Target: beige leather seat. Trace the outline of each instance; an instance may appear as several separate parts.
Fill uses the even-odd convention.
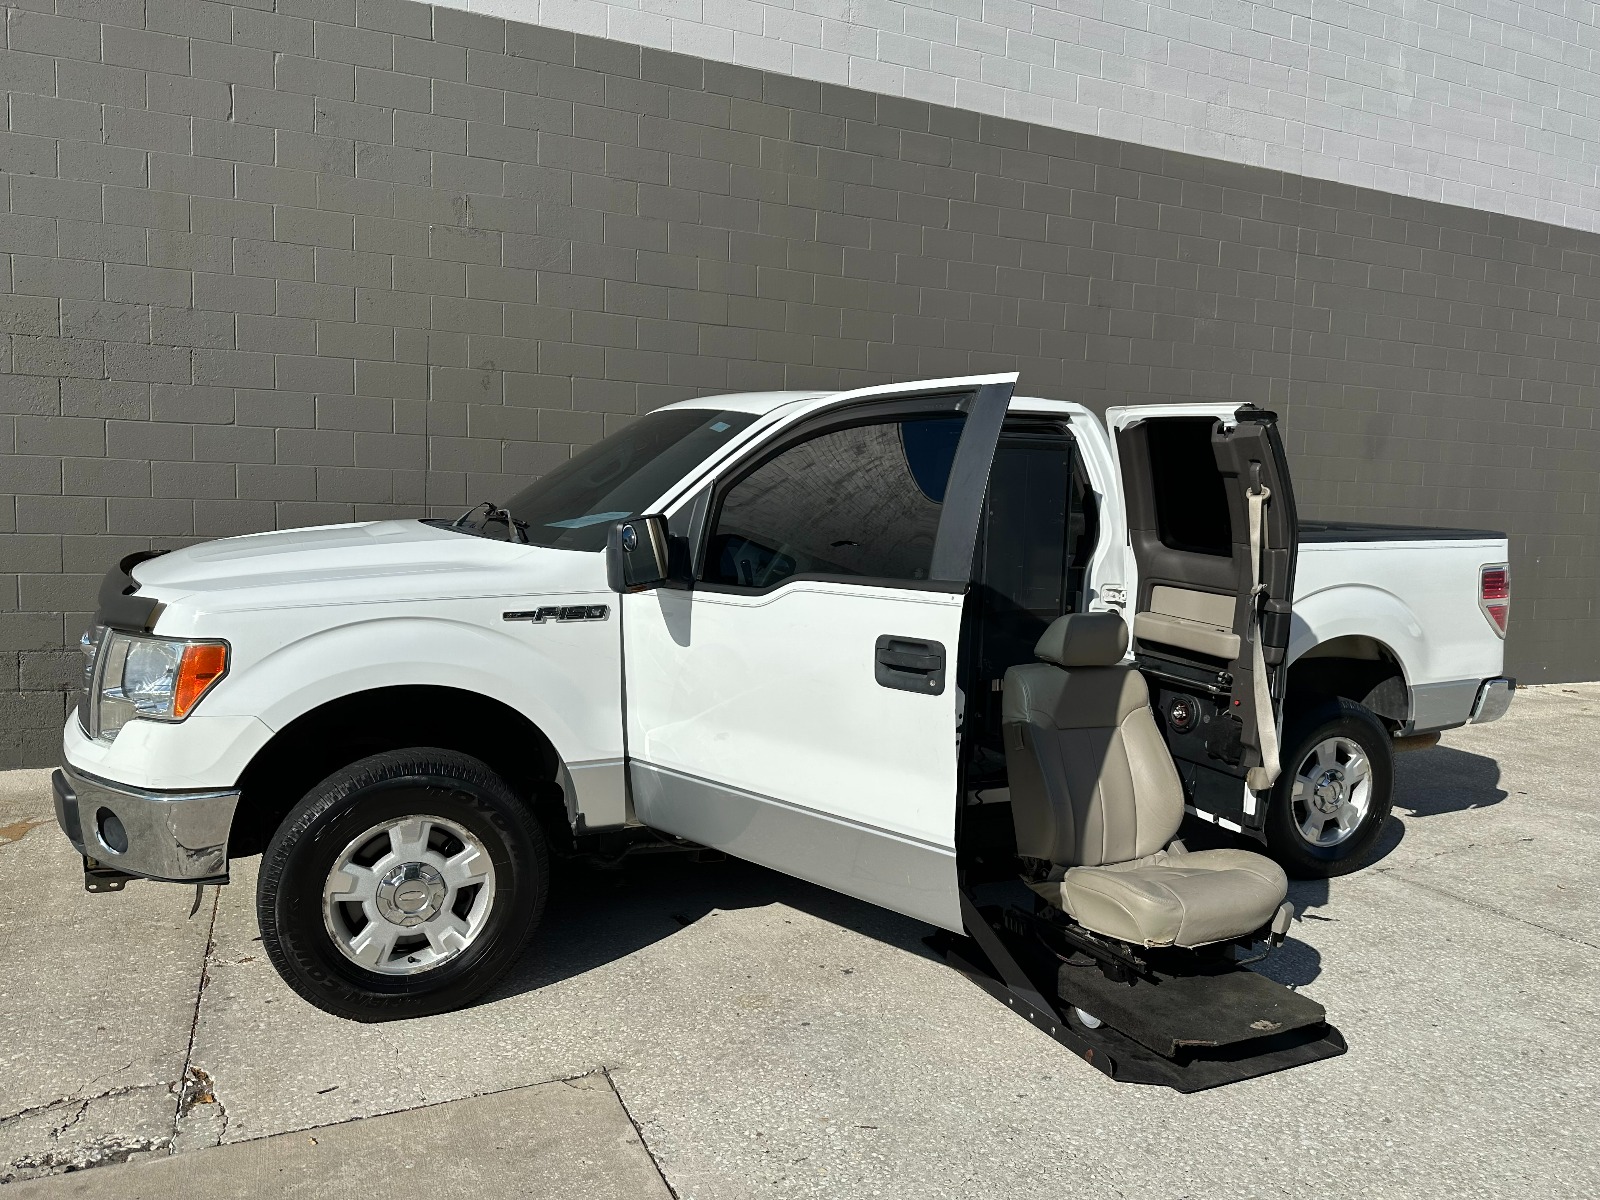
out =
[[[1146,683],[1138,671],[1120,662],[1129,642],[1126,624],[1115,612],[1065,615],[1051,624],[1034,649],[1041,662],[1010,668],[1004,679],[1003,719],[1010,794],[1019,855],[1048,864],[1044,879],[1029,886],[1090,930],[1137,945],[1194,947],[1251,934],[1270,924],[1287,927],[1287,881],[1282,868],[1264,856],[1243,850],[1187,851],[1173,840],[1184,814],[1180,779],[1152,715]]]

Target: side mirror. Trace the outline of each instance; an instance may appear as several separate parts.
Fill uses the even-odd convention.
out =
[[[609,531],[606,550],[606,560],[608,583],[612,590],[621,593],[641,590],[659,585],[669,577],[669,545],[665,518],[661,516],[642,516],[618,522]]]

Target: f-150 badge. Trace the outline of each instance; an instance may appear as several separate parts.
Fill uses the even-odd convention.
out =
[[[569,622],[574,621],[595,621],[608,619],[609,607],[605,605],[544,606],[534,610],[508,611],[503,613],[503,620],[508,621],[528,621],[532,623],[545,623],[549,621]]]

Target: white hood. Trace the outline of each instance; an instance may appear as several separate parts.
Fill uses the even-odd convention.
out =
[[[305,528],[222,539],[178,550],[136,565],[132,573],[142,590],[169,604],[179,601],[209,611],[335,603],[528,594],[531,586],[544,595],[604,586],[603,555],[523,545],[428,525],[416,520],[392,520]]]

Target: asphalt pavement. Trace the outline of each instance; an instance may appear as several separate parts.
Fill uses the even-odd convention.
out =
[[[1600,1193],[1600,1087],[1591,1057],[1600,1036],[1600,683],[1525,689],[1501,723],[1447,733],[1441,746],[1399,758],[1396,815],[1377,863],[1348,878],[1293,887],[1300,914],[1289,944],[1262,969],[1322,1001],[1351,1048],[1338,1059],[1196,1095],[1112,1083],[927,954],[920,924],[745,864],[650,860],[567,879],[526,959],[484,1003],[451,1015],[377,1026],[343,1022],[306,1006],[280,982],[263,955],[253,919],[255,860],[236,863],[231,886],[195,890],[136,882],[117,895],[84,894],[76,856],[52,822],[46,771],[0,774],[0,1178],[3,1196],[260,1196],[356,1188],[385,1196],[841,1197],[1236,1196],[1591,1196]]]

